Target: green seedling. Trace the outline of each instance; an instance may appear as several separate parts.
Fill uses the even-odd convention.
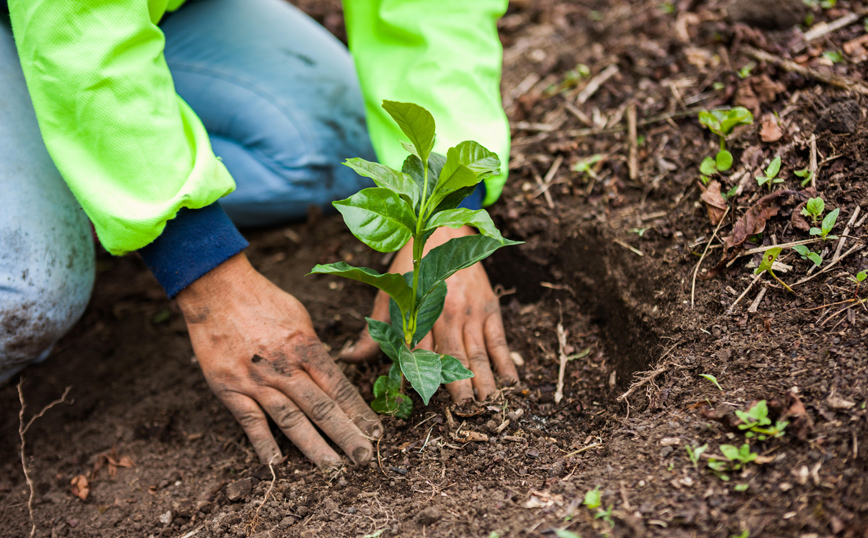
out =
[[[708,448],[708,444],[703,445],[694,449],[688,443],[685,447],[689,458],[695,470],[699,469],[698,463],[701,456]]]
[[[730,199],[736,196],[738,192],[738,185],[734,185],[729,191],[725,192],[721,192],[721,196],[726,200]]]
[[[823,52],[822,56],[833,64],[840,63],[844,61],[844,57],[839,51],[835,50],[831,50]]]
[[[640,228],[634,228],[629,231],[632,233],[636,233],[640,238],[644,236],[644,234],[648,229],[647,227],[644,227]]]
[[[756,436],[759,440],[763,441],[770,437],[780,437],[784,434],[784,430],[789,423],[786,421],[778,421],[771,427],[772,422],[768,417],[768,408],[765,400],[761,400],[753,405],[748,411],[735,410],[735,414],[743,422],[738,426],[740,430],[747,430],[745,436],[749,438]]]
[[[602,504],[602,492],[599,486],[596,486],[594,489],[587,491],[584,497],[583,505],[592,510],[599,508]]]
[[[721,445],[720,450],[726,460],[721,460],[713,457],[709,459],[708,466],[721,480],[726,481],[731,480],[727,472],[733,472],[741,470],[745,464],[755,461],[759,454],[751,452],[749,444],[747,442],[739,448],[732,445]]]
[[[474,211],[457,207],[462,200],[473,192],[479,182],[500,172],[501,162],[495,154],[474,141],[465,141],[448,150],[446,156],[433,152],[436,122],[428,111],[416,104],[384,101],[383,107],[411,142],[402,144],[409,153],[400,171],[358,158],[349,159],[344,164],[363,176],[371,178],[377,186],[362,190],[347,199],[334,202],[351,232],[362,242],[380,252],[395,252],[412,240],[413,269],[405,274],[381,273],[365,267],[353,267],[343,262],[315,266],[310,273],[336,275],[373,285],[390,296],[390,324],[367,318],[369,333],[385,354],[394,361],[387,376],[377,378],[373,390],[375,398],[371,405],[376,412],[407,418],[412,410],[412,402],[405,392],[407,380],[426,406],[438,386],[474,376],[457,358],[415,347],[428,333],[442,312],[446,295],[446,279],[459,270],[469,267],[502,247],[519,243],[502,238],[485,209]],[[440,227],[460,228],[466,224],[475,227],[480,234],[453,239],[423,255],[425,243],[433,232]]]
[[[752,71],[757,65],[757,63],[753,61],[750,61],[738,71],[739,77],[743,79],[747,78],[751,75]]]
[[[806,202],[806,206],[801,210],[800,214],[807,217],[811,218],[812,222],[815,226],[820,222],[820,218],[824,211],[824,202],[822,198],[817,197],[815,198],[811,198]]]
[[[731,169],[733,162],[733,156],[726,148],[726,139],[732,131],[734,127],[740,124],[753,124],[753,116],[745,107],[737,107],[730,109],[719,109],[699,112],[699,122],[718,135],[720,148],[714,157],[707,157],[700,163],[701,180],[706,185],[709,180],[708,176]]]
[[[750,537],[750,533],[749,529],[744,529],[740,534],[736,535],[731,535],[730,538],[748,538]]]
[[[801,187],[805,187],[809,183],[810,183],[813,178],[813,172],[808,169],[804,169],[802,170],[794,171],[794,174],[798,177],[803,178],[801,182]]]
[[[711,382],[721,391],[723,391],[723,390],[715,376],[714,376],[710,374],[700,374],[700,378],[701,377]]]
[[[855,277],[851,276],[847,278],[850,278],[848,279],[854,282],[858,285],[859,285],[865,280],[868,275],[865,271],[860,271]]]
[[[571,168],[573,171],[588,175],[595,179],[599,178],[592,168],[592,166],[604,158],[602,154],[596,154],[580,160],[574,164]]]
[[[765,271],[767,272],[785,288],[790,292],[794,293],[792,289],[785,283],[781,279],[777,277],[773,270],[773,266],[774,262],[781,252],[783,248],[779,247],[775,247],[765,251],[759,266],[755,269],[754,274],[757,275]]]
[[[733,486],[734,491],[741,492],[747,491],[749,488],[749,484],[745,483],[743,484],[737,484]]]
[[[769,190],[772,190],[774,184],[784,183],[783,178],[778,178],[777,176],[781,168],[781,157],[776,157],[769,165],[764,172],[764,175],[755,177],[760,187],[764,185],[768,185]]]
[[[796,245],[792,247],[800,256],[804,260],[809,260],[813,262],[817,267],[821,266],[823,260],[822,256],[818,253],[812,252],[807,246],[803,245]]]
[[[829,235],[835,224],[840,211],[838,208],[828,213],[821,223],[821,228],[812,227],[809,232],[810,235],[815,236],[819,235],[822,240],[833,239],[837,239],[837,236]]]

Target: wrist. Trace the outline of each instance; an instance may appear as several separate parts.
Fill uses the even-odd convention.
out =
[[[224,303],[228,300],[227,290],[237,290],[247,287],[256,273],[256,272],[243,252],[231,257],[206,273],[178,293],[176,299],[179,306],[186,317],[195,319],[200,317],[195,314],[208,309],[208,305],[216,299]]]

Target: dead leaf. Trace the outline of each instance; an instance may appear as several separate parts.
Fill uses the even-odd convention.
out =
[[[837,410],[846,410],[851,408],[855,406],[855,402],[846,399],[836,394],[831,394],[826,400],[827,405],[831,408]]]
[[[777,141],[784,135],[777,120],[774,115],[768,115],[764,116],[761,124],[760,135],[761,140],[768,143]]]
[[[786,91],[786,86],[780,82],[771,80],[767,74],[763,74],[758,77],[751,77],[751,84],[756,95],[762,103],[772,103],[777,99],[777,95]]]
[[[87,478],[83,475],[76,475],[71,481],[72,493],[83,501],[87,499],[90,490]]]
[[[791,215],[791,225],[795,228],[802,231],[808,232],[811,227],[804,215],[800,212],[806,207],[807,199],[796,206]],[[816,190],[812,187],[808,187],[803,191],[809,198],[813,198],[817,196]]]
[[[765,228],[767,220],[778,214],[784,199],[798,193],[792,190],[781,190],[766,195],[759,199],[754,205],[750,207],[742,217],[736,221],[731,235],[724,238],[724,252],[743,244],[751,236],[763,232]]]
[[[762,147],[758,145],[746,148],[742,154],[741,161],[744,166],[748,169],[755,169],[760,167],[765,158]]]
[[[726,212],[727,206],[725,199],[721,195],[721,188],[720,183],[716,180],[711,180],[700,197],[703,202],[705,202],[709,219],[712,225],[716,226],[721,220]]]
[[[526,508],[534,509],[535,508],[548,508],[554,506],[563,506],[564,501],[563,496],[559,494],[555,494],[545,491],[539,491],[531,489],[529,492],[529,498],[525,505]]]
[[[755,117],[759,116],[760,110],[760,102],[757,96],[749,82],[744,79],[739,85],[735,95],[734,102],[735,106],[742,106],[750,110]]]
[[[459,442],[489,442],[489,437],[485,434],[481,433],[472,431],[465,431],[458,435],[454,433],[451,434],[452,438]]]
[[[778,420],[785,420],[789,422],[787,429],[788,435],[795,435],[797,439],[805,442],[813,427],[813,421],[808,414],[804,405],[796,394],[792,392],[788,392],[783,402],[778,399],[773,399],[768,402],[769,409],[774,413],[778,415]]]

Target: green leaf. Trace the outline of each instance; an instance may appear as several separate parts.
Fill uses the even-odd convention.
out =
[[[403,346],[400,351],[399,364],[403,374],[419,394],[426,406],[440,384],[441,366],[440,354],[426,350],[416,350],[412,352]]]
[[[429,197],[434,189],[446,161],[446,157],[433,151],[428,158],[428,183],[427,192]],[[405,160],[402,166],[402,172],[411,177],[418,186],[420,192],[422,193],[424,173],[421,160],[415,155],[409,155]],[[419,207],[415,208],[418,214]]]
[[[721,171],[725,171],[729,170],[732,166],[733,162],[733,156],[729,151],[725,150],[720,150],[716,155],[715,160],[717,169]]]
[[[836,209],[827,214],[823,220],[821,225],[823,234],[824,236],[831,232],[835,225],[840,209],[836,207]]]
[[[749,484],[736,484],[733,489],[738,492],[743,492],[748,490],[749,486]]]
[[[710,157],[706,157],[700,164],[700,171],[703,175],[708,176],[712,175],[717,172],[717,165],[714,159]]]
[[[707,379],[707,380],[712,382],[720,391],[724,391],[723,390],[715,376],[714,376],[710,374],[699,374],[700,377]]]
[[[464,199],[473,193],[477,186],[472,186],[461,189],[459,189],[448,194],[440,200],[436,207],[431,213],[432,216],[442,211],[457,208]]]
[[[442,227],[449,227],[455,229],[468,225],[475,227],[483,235],[495,239],[499,241],[503,241],[503,237],[497,229],[486,210],[482,209],[478,210],[473,210],[462,208],[441,211],[433,216],[425,225],[426,231]]]
[[[583,504],[590,509],[596,509],[602,505],[602,494],[599,485],[592,490],[587,491],[584,497]]]
[[[724,111],[723,117],[720,122],[720,127],[721,133],[725,136],[729,134],[734,127],[740,124],[752,124],[754,120],[752,113],[744,107],[736,107]]]
[[[443,170],[446,171],[450,168],[450,162],[461,164],[465,166],[473,172],[479,180],[498,174],[500,171],[501,162],[497,155],[475,141],[464,141],[447,151],[447,163]]]
[[[412,290],[402,275],[395,273],[389,273],[381,274],[370,268],[351,266],[343,262],[323,265],[319,264],[314,267],[309,274],[330,274],[356,280],[373,286],[385,292],[394,299],[401,310],[405,312],[409,310],[412,294]]]
[[[418,184],[408,175],[386,166],[359,158],[354,158],[346,160],[343,164],[351,168],[360,175],[371,178],[378,187],[386,188],[401,195],[405,195],[410,204],[411,209],[415,209],[421,195]]]
[[[384,353],[394,361],[399,361],[400,349],[405,346],[401,329],[389,324],[370,318],[365,318],[368,324],[368,331],[373,340],[377,342]]]
[[[765,271],[771,271],[775,260],[782,251],[782,247],[776,247],[765,251],[763,255],[762,260],[757,268],[755,269],[754,274],[759,274]]]
[[[765,175],[769,178],[775,178],[779,172],[781,168],[781,158],[778,156],[770,163],[765,172]]]
[[[411,342],[411,347],[415,347],[430,331],[442,312],[445,302],[447,291],[447,286],[445,282],[441,282],[426,298],[422,296],[417,288],[417,317],[416,330]],[[393,326],[400,332],[403,331],[400,320],[401,312],[395,302],[390,300],[390,314]],[[412,281],[412,272],[409,272],[404,275],[406,282],[411,285]]]
[[[449,355],[441,355],[441,374],[440,383],[445,384],[464,379],[468,379],[474,377],[473,372],[463,366],[459,360]]]
[[[857,274],[856,278],[857,282],[862,282],[868,277],[868,273],[865,272],[867,271],[861,271]]]
[[[371,404],[371,408],[376,412],[382,414],[395,416],[399,418],[405,419],[409,417],[413,409],[412,401],[409,397],[400,393],[400,383],[396,383],[387,376],[380,376],[375,383],[373,390],[375,397]]]
[[[368,188],[360,191],[347,199],[333,202],[334,206],[340,211],[349,229],[358,239],[378,252],[390,252],[398,250],[405,245],[410,238],[415,227],[415,215],[399,195],[385,188]]]
[[[798,253],[802,256],[804,260],[811,251],[807,246],[803,245],[794,245],[792,248]]]
[[[413,145],[415,150],[414,154],[419,158],[426,163],[434,145],[435,133],[435,122],[433,116],[425,109],[413,103],[406,103],[384,100],[382,106],[395,121]]]
[[[824,204],[824,199],[817,197],[815,198],[810,198],[807,202],[802,214],[806,216],[810,216],[817,217],[823,213],[825,209]]]
[[[719,447],[721,452],[728,460],[732,461],[736,461],[740,460],[739,450],[736,446],[724,444]]]
[[[811,252],[807,254],[807,258],[814,263],[817,267],[821,266],[823,259],[821,255],[817,253]]]
[[[823,234],[821,229],[816,227],[812,227],[809,231],[809,235],[814,236]]]
[[[426,297],[440,283],[459,270],[466,268],[487,257],[499,248],[505,246],[521,244],[521,242],[504,239],[502,242],[482,235],[474,235],[451,239],[446,243],[433,249],[422,259],[418,287],[421,297]]]

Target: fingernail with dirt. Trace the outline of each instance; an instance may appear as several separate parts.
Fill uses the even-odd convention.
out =
[[[353,451],[352,456],[354,461],[357,465],[361,465],[366,464],[371,460],[372,454],[371,450],[365,447],[358,447]]]
[[[341,465],[341,459],[329,456],[325,456],[322,460],[320,464],[321,469],[326,470],[337,468]]]

